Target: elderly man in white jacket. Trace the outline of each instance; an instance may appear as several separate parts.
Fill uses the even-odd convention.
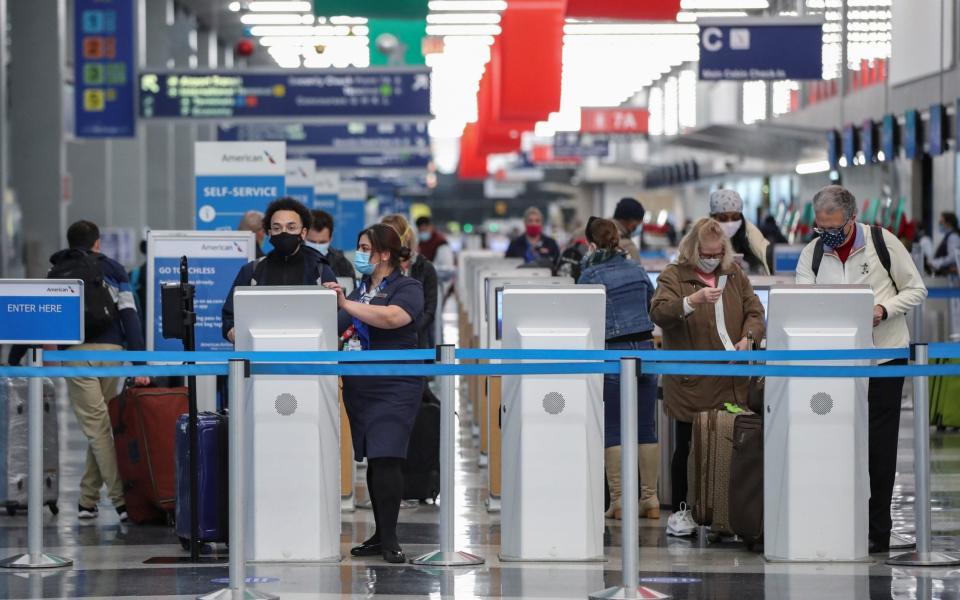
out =
[[[867,284],[874,291],[873,337],[876,348],[906,348],[910,342],[905,313],[923,302],[928,292],[908,251],[894,234],[886,230],[872,231],[870,226],[856,222],[857,206],[853,194],[842,186],[832,185],[820,190],[813,199],[817,231],[823,241],[820,265],[816,265],[818,239],[804,247],[797,269],[796,282],[802,284]],[[903,378],[872,378],[869,382],[869,473],[871,494],[869,504],[870,553],[888,552],[892,524],[890,507],[895,479]],[[881,260],[882,250],[875,242],[879,233],[889,256],[889,272]],[[904,364],[906,360],[895,360],[883,364]]]

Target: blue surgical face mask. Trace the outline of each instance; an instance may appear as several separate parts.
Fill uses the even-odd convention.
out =
[[[329,250],[330,243],[318,243],[306,241],[305,245],[319,252],[321,255],[326,256]]]
[[[430,240],[431,238],[431,232],[429,231],[421,231],[419,232],[418,233],[418,237],[421,242],[426,242]]]
[[[353,264],[357,271],[363,275],[369,275],[374,272],[376,265],[370,263],[370,253],[358,251],[354,254]]]

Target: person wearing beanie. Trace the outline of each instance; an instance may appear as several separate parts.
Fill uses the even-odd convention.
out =
[[[763,275],[768,276],[773,274],[773,259],[772,255],[773,247],[758,228],[752,223],[745,219],[743,213],[743,200],[737,191],[726,189],[719,189],[711,193],[709,200],[710,217],[719,222],[722,229],[731,242],[734,252],[742,255],[749,268],[749,273],[753,275]]]
[[[625,197],[620,200],[615,209],[613,219],[617,226],[620,236],[619,246],[627,255],[629,259],[639,262],[640,258],[639,249],[631,238],[643,222],[645,210],[640,202],[633,198]]]

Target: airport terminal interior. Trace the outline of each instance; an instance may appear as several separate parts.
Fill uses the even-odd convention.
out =
[[[960,8],[949,0],[0,0],[0,599],[210,598],[799,599],[960,599]]]

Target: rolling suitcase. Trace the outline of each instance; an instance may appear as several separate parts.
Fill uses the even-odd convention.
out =
[[[763,457],[764,442],[763,437],[763,420],[761,414],[739,414],[734,422],[732,458],[730,470],[729,507],[729,520],[732,531],[742,538],[748,549],[753,550],[763,539],[763,514],[764,509],[763,490],[763,476],[764,472]]]
[[[25,509],[27,504],[28,442],[28,380],[24,378],[0,378],[0,499],[9,515],[14,516],[19,508]],[[43,466],[44,470],[43,489],[43,501],[53,514],[58,514],[59,476],[59,434],[55,387],[52,380],[44,378],[43,383]]]
[[[733,434],[736,415],[726,410],[714,410],[697,413],[693,425],[692,446],[689,477],[694,519],[700,526],[709,526],[712,533],[719,535],[732,535],[729,518],[730,469],[733,450]]]
[[[168,521],[174,509],[176,497],[174,461],[177,418],[188,411],[188,396],[186,388],[143,388],[125,387],[119,396],[110,401],[109,408],[120,475],[123,481],[125,501],[129,517],[134,523],[162,523]]]
[[[198,506],[199,538],[201,542],[228,542],[228,498],[227,417],[216,413],[205,412],[199,414],[197,423],[198,439],[199,501]],[[175,530],[184,548],[189,548],[191,529],[190,494],[191,485],[190,468],[190,448],[188,428],[189,415],[185,414],[178,419],[176,433],[176,488],[177,492]]]
[[[440,492],[440,469],[439,465],[440,439],[440,402],[425,384],[422,402],[411,434],[406,461],[403,469],[404,479],[403,500],[435,500]]]
[[[936,426],[939,432],[949,428],[960,428],[960,377],[937,376],[930,379],[930,415],[931,425]],[[934,359],[933,364],[960,364],[960,359]]]

